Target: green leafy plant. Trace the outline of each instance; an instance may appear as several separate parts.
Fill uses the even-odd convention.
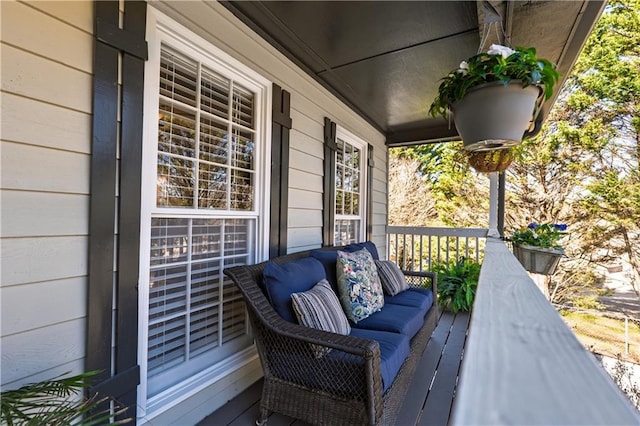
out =
[[[2,391],[0,398],[0,423],[7,426],[22,425],[26,426],[55,425],[69,425],[74,424],[87,426],[98,425],[117,425],[131,422],[132,418],[113,420],[125,413],[126,408],[120,408],[116,405],[113,411],[109,408],[100,408],[113,401],[108,397],[99,397],[95,395],[90,398],[85,398],[82,391],[90,385],[93,378],[101,372],[92,371],[69,377],[52,379],[26,385],[14,390]]]
[[[438,275],[437,298],[439,306],[446,310],[450,310],[455,313],[459,311],[470,311],[475,297],[480,271],[481,265],[473,260],[465,257],[461,257],[457,260],[453,260],[448,262],[439,262],[434,264],[432,270]]]
[[[511,240],[514,244],[553,249],[562,250],[562,248],[559,244],[560,239],[564,236],[563,231],[566,231],[568,225],[560,224],[541,224],[531,223],[525,228],[519,230],[513,233]]]
[[[546,100],[553,95],[553,88],[560,76],[554,64],[547,60],[537,57],[535,47],[528,48],[518,47],[514,49],[504,46],[493,44],[486,53],[480,53],[471,57],[466,61],[462,61],[458,69],[452,71],[443,78],[438,90],[438,95],[431,104],[429,112],[433,117],[442,116],[446,118],[450,107],[465,96],[469,88],[485,83],[499,81],[506,86],[513,80],[519,80],[524,87],[531,85],[543,85]]]

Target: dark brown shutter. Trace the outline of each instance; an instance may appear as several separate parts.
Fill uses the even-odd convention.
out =
[[[324,122],[324,170],[323,193],[323,246],[333,246],[335,237],[334,233],[335,221],[335,182],[336,152],[337,148],[336,137],[336,123],[325,117]]]
[[[273,88],[271,158],[271,188],[269,258],[273,258],[287,253],[288,193],[289,159],[290,131],[292,124],[290,113],[290,93],[274,83]]]
[[[104,371],[88,392],[113,397],[122,406],[130,407],[123,417],[136,417],[137,392],[140,376],[137,359],[138,341],[138,280],[140,244],[140,209],[144,65],[147,58],[146,29],[146,2],[125,1],[123,29],[119,27],[119,1],[94,1],[95,22],[92,142],[90,200],[89,253],[86,360],[84,369]],[[116,342],[112,352],[112,341]]]

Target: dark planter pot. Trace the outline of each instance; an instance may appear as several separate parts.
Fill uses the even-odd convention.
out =
[[[553,275],[555,272],[560,261],[565,254],[563,250],[548,248],[543,248],[525,245],[521,245],[513,244],[513,253],[526,270],[530,272],[545,275]]]
[[[535,86],[528,86],[524,89],[519,81],[513,81],[506,86],[499,82],[486,83],[469,89],[464,97],[451,107],[455,124],[467,151],[485,151],[504,148],[517,145],[521,142],[525,132],[533,124],[536,102],[543,92],[541,87]]]

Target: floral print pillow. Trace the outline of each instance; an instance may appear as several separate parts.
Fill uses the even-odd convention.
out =
[[[370,253],[366,248],[349,254],[349,252],[338,251],[337,264],[337,282],[340,301],[347,317],[355,323],[366,318],[383,307],[384,303],[383,289],[378,274],[375,263]]]

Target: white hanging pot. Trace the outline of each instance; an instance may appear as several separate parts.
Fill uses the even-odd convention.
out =
[[[524,88],[519,81],[515,80],[505,86],[502,82],[496,82],[486,83],[469,89],[463,98],[452,106],[453,117],[457,130],[463,141],[465,151],[485,151],[510,147],[520,143],[526,130],[529,129],[535,118],[537,100],[543,96],[543,89],[538,86],[528,86]]]

